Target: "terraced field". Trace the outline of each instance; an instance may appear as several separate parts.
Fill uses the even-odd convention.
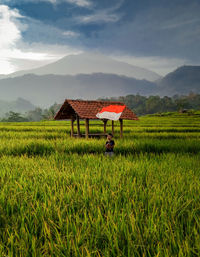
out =
[[[0,123],[0,256],[131,256],[200,256],[200,128],[200,117],[185,114],[166,117],[141,117],[139,121],[126,121],[124,129],[124,139],[119,139],[119,125],[116,121],[115,146],[115,157],[109,158],[104,156],[104,149],[105,139],[70,139],[70,123],[66,121],[55,122],[15,123]],[[103,131],[103,126],[101,122],[93,121],[90,127],[92,133]],[[108,124],[108,132],[112,124]],[[84,125],[80,128],[84,131]]]

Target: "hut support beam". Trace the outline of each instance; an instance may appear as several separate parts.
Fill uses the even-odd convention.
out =
[[[89,120],[87,117],[85,120],[85,138],[87,138],[88,140],[89,134]]]
[[[74,119],[71,118],[71,137],[74,137]]]
[[[77,122],[77,133],[78,137],[81,137],[80,129],[80,125],[79,116],[78,115],[76,116]]]
[[[123,120],[121,119],[119,119],[120,123],[120,138],[123,138]]]
[[[112,133],[114,136],[114,121],[112,119]]]
[[[106,135],[106,130],[107,120],[103,120],[104,124],[104,132]]]

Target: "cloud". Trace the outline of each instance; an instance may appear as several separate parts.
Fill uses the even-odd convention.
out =
[[[0,64],[0,68],[1,74],[7,74],[23,68],[31,68],[33,63],[37,63],[37,65],[42,64],[56,60],[68,54],[75,54],[80,52],[74,47],[70,47],[66,45],[62,47],[58,45],[45,43],[46,44],[37,44],[27,43],[23,42],[22,31],[26,29],[29,30],[29,25],[22,23],[21,19],[27,18],[21,15],[17,9],[11,9],[5,5],[0,5]],[[64,31],[54,28],[49,27],[48,25],[43,27],[41,23],[32,20],[32,25],[35,24],[35,28],[29,32],[34,33],[34,29],[38,32],[39,28],[41,28],[40,34],[45,34],[44,32],[56,35],[62,37],[75,37],[78,35],[72,31]],[[24,67],[24,63],[28,64],[27,67]]]
[[[24,51],[24,52],[14,56],[13,57],[11,61],[15,64],[15,71],[22,70],[32,69],[41,66],[45,65],[58,60],[64,57],[65,56],[73,54],[78,54],[82,53],[82,51],[72,47],[65,45],[49,44],[35,43],[29,44],[22,42],[21,41],[20,48],[25,50]],[[31,55],[32,52],[32,57]]]
[[[87,0],[36,0],[38,1],[49,2],[53,4],[57,4],[65,2],[76,5],[82,7],[87,7],[91,6],[91,2]],[[33,1],[35,0],[31,0],[29,1]]]
[[[12,10],[11,10],[5,5],[0,5],[0,39],[1,37],[0,44],[0,48],[11,47],[21,38],[21,34],[18,28],[15,23],[16,18],[20,18],[21,17],[19,13],[16,9]]]
[[[90,23],[100,23],[117,22],[120,18],[120,16],[114,13],[110,13],[110,12],[106,10],[102,10],[90,15],[83,16],[77,17],[77,21],[81,23],[87,24]]]
[[[163,76],[180,66],[191,63],[190,62],[190,61],[186,59],[176,58],[171,58],[156,56],[138,56],[124,55],[120,55],[114,54],[116,55],[111,55],[112,58],[117,60],[125,62],[136,66],[141,67],[152,70],[153,71]]]
[[[76,20],[78,23],[89,24],[109,23],[114,23],[118,21],[119,21],[122,16],[123,15],[115,12],[120,8],[124,1],[125,0],[120,0],[117,4],[109,8],[106,8],[98,10],[94,10],[94,12],[90,14],[76,17]]]
[[[2,3],[8,4],[9,3],[33,3],[44,2],[48,2],[53,4],[68,3],[79,6],[80,7],[89,7],[93,4],[89,1],[91,0],[2,0]]]
[[[22,62],[37,63],[47,62],[71,53],[77,53],[80,51],[92,51],[96,50],[105,54],[119,55],[124,57],[127,61],[140,66],[154,70],[161,74],[171,70],[179,65],[191,63],[199,64],[200,60],[198,53],[200,52],[200,3],[196,0],[175,0],[171,2],[164,0],[160,1],[120,0],[47,0],[0,0],[1,1],[11,6],[1,5],[0,14],[0,34],[1,32],[0,52],[2,68],[1,71],[19,69]],[[16,6],[18,10],[11,8]],[[38,46],[43,46],[42,50]]]
[[[63,35],[67,37],[78,37],[80,34],[76,32],[69,30],[65,31],[63,31],[62,34]]]
[[[199,57],[197,54],[200,50],[200,20],[199,16],[200,10],[200,3],[192,2],[184,5],[180,4],[162,5],[156,6],[152,5],[147,8],[141,8],[133,15],[123,19],[116,23],[107,23],[104,28],[93,35],[92,40],[85,39],[88,47],[93,47],[94,45],[100,50],[108,53],[112,52],[120,52],[125,55],[136,56],[158,56],[171,59],[175,58],[178,59],[200,61]]]
[[[175,21],[170,20],[166,25],[165,23],[162,27],[161,25],[161,29],[165,30],[166,28],[166,30],[169,29],[176,29],[181,27],[185,27],[187,25],[194,24],[200,22],[200,19],[198,18],[191,18],[193,19],[182,20],[184,21],[179,21],[175,20]]]
[[[27,18],[26,21],[28,28],[24,34],[24,38],[26,42],[33,43],[40,43],[46,45],[56,45],[54,44],[61,45],[72,46],[72,48],[78,47],[78,48],[82,47],[80,42],[79,37],[81,37],[81,33],[68,29],[68,25],[67,24],[67,29],[62,29],[57,26],[54,26],[54,24],[49,24],[44,21],[37,20],[32,18]],[[63,23],[67,22],[65,20],[61,22]]]
[[[73,4],[77,4],[75,5],[82,7],[87,7],[91,6],[91,2],[87,0],[67,0],[65,1]]]
[[[16,9],[12,10],[9,9],[8,6],[4,5],[0,5],[0,39],[1,37],[0,44],[0,58],[1,56],[0,62],[1,74],[7,71],[11,73],[14,69],[13,65],[9,62],[9,55],[7,55],[15,46],[16,42],[21,39],[21,33],[17,26],[15,22],[17,18],[21,17],[19,13]]]

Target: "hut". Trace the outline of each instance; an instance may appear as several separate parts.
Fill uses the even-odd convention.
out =
[[[57,113],[54,118],[56,120],[63,120],[70,119],[71,121],[71,137],[78,137],[85,136],[86,138],[91,137],[96,137],[105,136],[106,134],[106,125],[108,120],[104,119],[102,120],[104,124],[104,133],[98,134],[90,134],[89,131],[89,121],[90,119],[95,120],[99,120],[96,116],[97,113],[104,107],[111,105],[123,105],[125,104],[120,102],[106,101],[94,101],[78,100],[74,100],[66,99],[60,109]],[[123,135],[123,120],[138,120],[137,116],[127,107],[126,106],[122,113],[119,120],[120,124],[120,136],[122,139]],[[85,121],[85,134],[81,134],[80,129],[80,119],[84,119]],[[77,122],[77,134],[74,133],[74,123],[75,119]],[[112,121],[112,132],[114,135],[114,121]]]

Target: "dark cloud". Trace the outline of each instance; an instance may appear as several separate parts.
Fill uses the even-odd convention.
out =
[[[199,0],[175,0],[171,1],[167,0],[156,0],[152,1],[148,0],[95,0],[91,1],[83,0],[59,0],[56,4],[52,4],[55,0],[38,1],[27,0],[11,1],[7,0],[3,1],[13,8],[17,8],[21,14],[27,17],[23,22],[28,24],[28,29],[22,34],[25,42],[38,42],[51,44],[71,45],[90,50],[100,49],[100,51],[109,53],[116,52],[123,54],[137,56],[155,56],[187,59],[195,62],[199,62],[200,58],[198,54],[200,51],[200,20],[199,16],[200,10],[200,4]]]
[[[96,47],[110,51],[113,49],[118,50],[127,54],[147,56],[163,56],[185,58],[197,60],[199,57],[196,53],[200,51],[200,20],[199,16],[200,10],[200,3],[196,1],[184,2],[186,1],[175,1],[175,5],[167,5],[163,0],[163,6],[161,3],[156,6],[145,6],[141,8],[143,6],[136,5],[134,10],[134,4],[130,4],[129,10],[124,7],[123,12],[126,10],[127,17],[124,18],[116,23],[110,23],[104,28],[90,38],[89,39],[85,38],[88,47]],[[133,9],[133,14],[131,18],[131,10],[130,5]]]

